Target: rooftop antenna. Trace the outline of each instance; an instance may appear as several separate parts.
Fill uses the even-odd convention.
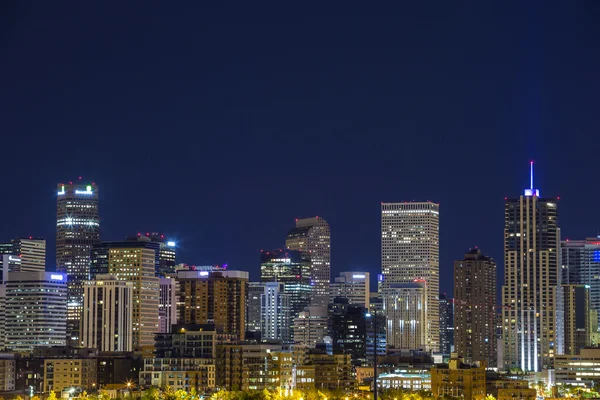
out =
[[[530,161],[530,189],[534,190],[532,189],[535,187],[533,186],[534,174],[534,162],[532,161]]]

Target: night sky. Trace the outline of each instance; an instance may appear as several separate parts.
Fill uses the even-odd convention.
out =
[[[56,184],[82,176],[99,184],[102,240],[119,240],[135,232],[163,231],[179,242],[178,261],[194,264],[228,264],[230,268],[249,270],[253,279],[259,276],[259,249],[281,248],[296,217],[319,215],[330,223],[332,235],[332,271],[367,270],[376,275],[380,270],[380,201],[431,200],[441,202],[441,289],[452,291],[452,261],[475,245],[502,264],[504,196],[518,196],[529,183],[528,161],[536,160],[536,185],[544,196],[560,196],[562,237],[579,238],[596,235],[600,227],[597,155],[600,148],[600,50],[600,2],[477,2],[461,6],[456,2],[394,2],[394,9],[368,3],[265,3],[247,2],[221,4],[154,2],[11,2],[0,5],[0,111],[2,187],[0,241],[19,236],[45,236],[48,240],[48,268],[54,269]]]

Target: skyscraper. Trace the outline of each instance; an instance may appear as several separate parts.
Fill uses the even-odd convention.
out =
[[[410,283],[416,280],[426,282],[427,296],[425,305],[426,313],[427,348],[433,351],[439,351],[439,203],[425,202],[381,203],[381,232],[382,276],[380,280],[380,289],[385,289],[396,283]],[[388,333],[388,341],[393,340]]]
[[[296,219],[296,227],[289,231],[286,240],[286,248],[301,251],[303,258],[310,260],[311,276],[311,284],[313,285],[312,306],[322,306],[327,307],[329,300],[329,288],[331,276],[330,269],[331,250],[330,241],[330,228],[328,224],[324,219],[317,216],[312,218]]]
[[[440,316],[440,352],[450,355],[454,351],[454,299],[448,298],[444,292],[439,298]]]
[[[370,287],[370,274],[367,272],[341,272],[339,276],[334,278],[334,282],[330,286],[330,302],[333,303],[335,298],[339,297],[348,299],[350,304],[361,305],[364,307],[369,308]]]
[[[6,346],[13,351],[21,353],[29,353],[39,347],[64,346],[66,342],[67,290],[66,275],[58,273],[44,272],[11,272],[9,276],[9,280],[6,284],[6,308],[5,312],[6,324]]]
[[[560,280],[558,259],[560,247],[560,230],[558,224],[558,206],[556,198],[541,198],[539,190],[533,188],[533,162],[531,168],[531,185],[520,198],[505,199],[504,253],[505,267],[505,277],[502,295],[503,315],[504,360],[506,368],[520,368],[531,372],[553,367],[553,357],[561,352],[563,338],[559,321],[563,318],[561,306],[563,300],[558,298]]]
[[[46,264],[46,240],[42,238],[36,238],[28,237],[26,238],[17,238],[12,240],[11,243],[12,250],[10,254],[19,259],[21,261],[12,263],[11,264],[10,272],[44,272]]]
[[[57,195],[57,226],[56,249],[56,271],[67,273],[68,279],[67,339],[70,344],[79,345],[79,333],[83,296],[83,282],[89,279],[90,267],[90,253],[92,246],[100,241],[100,223],[98,209],[98,187],[93,183],[87,184],[80,179],[77,183],[59,184]]]
[[[329,335],[332,340],[334,354],[351,354],[353,365],[360,366],[367,362],[366,344],[367,340],[367,310],[363,304],[350,304],[348,298],[338,297],[328,306],[329,328]]]
[[[247,294],[246,317],[246,332],[255,332],[253,333],[261,332],[262,328],[261,323],[261,297],[264,293],[266,283],[260,282],[248,282]]]
[[[129,352],[133,350],[133,282],[118,280],[116,276],[106,275],[98,275],[95,280],[84,282],[84,301],[82,317],[81,339],[82,347],[87,348],[95,348],[101,351],[124,351]]]
[[[270,282],[279,282],[284,284],[284,292],[290,295],[291,316],[292,320],[300,314],[307,306],[311,304],[311,297],[313,293],[313,286],[311,286],[311,265],[309,259],[305,258],[303,252],[292,250],[261,251],[261,282],[265,283]]]
[[[590,309],[590,287],[586,285],[577,285],[571,284],[569,285],[562,285],[564,300],[565,338],[565,354],[579,354],[581,349],[591,345],[591,313],[595,313],[595,310]]]
[[[591,237],[584,240],[565,240],[561,242],[562,264],[562,284],[588,285],[590,292],[590,306],[596,313],[600,313],[600,237]],[[593,328],[597,331],[597,326]]]
[[[177,283],[175,278],[159,277],[160,292],[159,305],[159,333],[170,333],[172,325],[177,323]]]
[[[125,239],[128,241],[140,241],[148,243],[148,247],[156,248],[156,276],[163,277],[167,276],[174,277],[176,273],[175,269],[176,261],[176,243],[173,241],[166,238],[164,234],[153,232],[148,232],[144,234],[140,233],[135,236],[130,236]]]
[[[469,363],[485,361],[492,366],[497,365],[496,316],[496,264],[492,258],[484,256],[480,250],[476,248],[466,253],[463,260],[454,261],[454,333],[455,351]]]
[[[96,279],[97,275],[112,275],[123,281],[133,282],[133,349],[137,350],[154,344],[154,333],[159,332],[159,298],[160,294],[159,279],[155,274],[156,249],[146,246],[146,242],[123,241],[125,242],[103,242],[93,246],[91,253],[92,279]]]
[[[287,342],[291,341],[292,337],[291,324],[291,314],[290,301],[291,295],[285,292],[283,283],[273,282],[267,282],[264,287],[264,291],[261,297],[261,331],[263,340],[281,340]]]
[[[421,350],[430,351],[428,339],[430,336],[428,331],[426,302],[428,298],[428,289],[425,280],[406,283],[397,283],[389,284],[387,288],[382,290],[383,296],[384,315],[386,316],[387,342],[389,346],[397,349],[410,350]]]

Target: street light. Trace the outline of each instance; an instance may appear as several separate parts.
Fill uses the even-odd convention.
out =
[[[366,317],[369,318],[373,317],[373,333],[374,343],[373,358],[374,374],[373,381],[374,385],[373,394],[374,392],[373,400],[377,400],[377,343],[377,311],[374,309],[373,314],[369,313],[366,314]]]

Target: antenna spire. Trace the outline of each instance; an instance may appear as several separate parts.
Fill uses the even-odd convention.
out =
[[[530,161],[530,189],[534,190],[532,189],[535,187],[533,186],[534,174],[534,162],[532,161]]]

